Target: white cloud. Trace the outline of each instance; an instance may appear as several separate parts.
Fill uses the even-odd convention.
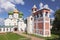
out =
[[[2,8],[6,11],[14,10],[15,8],[15,4],[19,4],[24,5],[24,1],[22,0],[0,0],[0,12],[3,11]]]
[[[0,25],[4,25],[4,19],[2,18],[0,18]]]
[[[15,4],[19,4],[24,5],[24,1],[22,0],[7,0]]]
[[[50,0],[53,2],[55,2],[55,0]]]
[[[54,9],[53,11],[51,8],[49,8],[48,4],[43,5],[43,3],[40,3],[39,5],[40,9],[47,8],[45,9],[50,9],[51,14],[52,13],[54,13]]]
[[[54,13],[54,10],[50,9],[50,12],[53,13]]]
[[[1,8],[3,8],[7,11],[11,9],[11,10],[15,9],[15,5],[9,2],[5,2],[7,3],[2,3]]]
[[[43,8],[45,8],[49,9],[49,7],[46,3],[46,6],[45,4]]]

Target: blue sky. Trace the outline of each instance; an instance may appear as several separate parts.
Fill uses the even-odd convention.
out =
[[[43,5],[47,4],[49,7],[49,8],[53,10],[54,12],[51,13],[51,17],[50,15],[51,18],[55,16],[53,16],[54,14],[54,13],[56,10],[60,8],[60,0],[9,0],[11,1],[5,0],[7,1],[1,0],[0,5],[0,18],[7,18],[8,17],[8,13],[9,11],[14,9],[17,8],[18,10],[23,12],[24,16],[24,18],[28,17],[31,13],[31,10],[34,4],[36,5],[38,9],[40,9],[39,5],[40,7],[40,3],[43,3]],[[11,6],[11,7],[10,8],[10,6]]]

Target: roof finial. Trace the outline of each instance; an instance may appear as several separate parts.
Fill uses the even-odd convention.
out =
[[[33,7],[33,8],[37,8],[35,4]]]
[[[14,9],[14,13],[19,12],[17,9]]]

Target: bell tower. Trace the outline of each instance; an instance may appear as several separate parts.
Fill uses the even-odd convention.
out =
[[[48,9],[44,9],[46,8],[42,9],[43,17],[43,35],[46,36],[51,36],[51,35],[50,32],[51,34],[50,29],[50,20],[49,16],[50,14],[50,10]]]
[[[39,10],[34,13],[33,12],[34,22],[34,33],[41,35],[40,36],[48,37],[52,36],[49,34],[51,33],[50,30],[50,18],[49,17],[50,13],[50,9],[42,8],[44,9]]]

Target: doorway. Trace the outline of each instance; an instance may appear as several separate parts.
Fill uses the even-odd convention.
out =
[[[14,28],[14,31],[18,31],[18,28]]]

